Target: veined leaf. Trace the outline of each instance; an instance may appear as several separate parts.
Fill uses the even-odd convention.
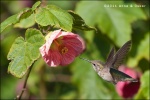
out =
[[[32,11],[34,11],[41,3],[42,2],[38,1],[32,6]]]
[[[18,16],[19,21],[23,19],[27,18],[32,14],[32,10],[30,8],[27,8],[23,9],[23,10],[19,12],[17,18]]]
[[[31,9],[30,8],[26,8],[24,9],[17,14],[13,15],[2,22],[0,26],[1,30],[0,28],[0,33],[6,28],[11,25],[15,24],[21,20],[29,17],[32,13]]]
[[[28,18],[24,19],[23,19],[18,23],[15,24],[14,27],[24,28],[28,28],[34,25],[35,23],[35,19],[34,14],[31,14]]]
[[[6,28],[11,25],[17,23],[18,19],[17,16],[19,15],[17,14],[13,15],[12,16],[8,18],[0,24],[0,29],[1,27],[0,32],[0,33]]]
[[[96,29],[89,26],[85,24],[84,20],[77,14],[75,12],[71,11],[68,12],[72,15],[72,16],[74,20],[73,21],[73,27],[74,29],[87,30],[96,30]]]
[[[8,68],[8,72],[9,72],[13,75],[19,78],[22,78],[23,76],[27,71],[32,64],[40,55],[39,48],[44,42],[44,38],[41,32],[35,29],[28,29],[25,34],[25,41],[22,37],[18,37],[13,44],[7,56],[8,60],[12,60],[11,61],[9,64]]]
[[[66,31],[71,31],[72,29],[73,20],[71,15],[66,11],[59,8],[53,5],[49,5],[45,8],[41,8],[37,9],[36,15],[35,18],[37,19],[35,19],[37,23],[41,25],[41,26],[45,26],[49,25],[58,27],[64,29]]]

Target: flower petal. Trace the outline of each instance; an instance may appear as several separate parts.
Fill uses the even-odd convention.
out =
[[[59,65],[62,58],[61,57],[60,53],[58,51],[54,51],[50,50],[47,56],[46,54],[44,57],[45,62],[49,65],[49,66],[54,67]]]
[[[62,55],[62,59],[60,65],[64,66],[65,65],[70,64],[75,58],[75,51],[73,49],[66,47],[69,49],[67,53]]]
[[[81,42],[78,38],[74,37],[69,37],[65,36],[63,39],[66,46],[71,46],[75,51],[76,52],[76,56],[77,56],[84,51],[85,47],[84,42]]]
[[[47,38],[45,45],[46,43],[46,53],[48,53],[51,45],[54,39],[56,39],[61,33],[61,29],[59,30],[57,30],[51,33],[48,34],[51,34],[49,38],[48,36],[48,40]]]
[[[45,62],[50,66],[54,67],[59,65],[61,60],[61,56],[59,52],[58,51],[54,51],[50,50],[49,51],[47,54],[45,48],[46,50],[46,44],[45,44],[41,47],[40,48],[40,52]]]
[[[77,34],[75,34],[70,32],[66,32],[62,31],[62,32],[58,37],[58,38],[62,36],[64,37],[73,38],[73,37],[78,39],[82,44],[83,50],[85,49],[85,44],[82,38]]]
[[[40,52],[43,58],[43,56],[44,56],[46,52],[45,53],[46,45],[45,43],[44,45],[39,48]]]
[[[70,37],[68,36],[72,37],[76,37],[77,34],[72,33],[70,32],[66,32],[62,31],[60,35],[59,33],[59,36],[57,38],[64,36],[67,36]]]

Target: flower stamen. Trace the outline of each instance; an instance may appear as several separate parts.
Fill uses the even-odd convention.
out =
[[[61,50],[61,54],[64,54],[68,52],[68,48],[67,47],[63,47]]]
[[[55,44],[59,47],[60,45],[57,40],[54,40]]]

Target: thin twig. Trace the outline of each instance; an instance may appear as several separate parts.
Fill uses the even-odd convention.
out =
[[[31,72],[32,66],[29,68],[29,70],[25,78],[24,85],[23,83],[23,88],[20,94],[21,95],[18,95],[16,99],[19,100],[21,100],[21,98],[23,94],[26,89],[26,86],[30,72]]]

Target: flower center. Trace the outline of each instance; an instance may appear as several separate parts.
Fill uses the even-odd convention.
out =
[[[66,54],[68,52],[68,48],[67,47],[62,44],[64,43],[62,43],[58,40],[54,40],[55,46],[57,49],[57,51],[58,49],[61,54]]]
[[[64,54],[68,52],[68,48],[67,47],[63,47],[62,49],[61,47],[61,54]]]

